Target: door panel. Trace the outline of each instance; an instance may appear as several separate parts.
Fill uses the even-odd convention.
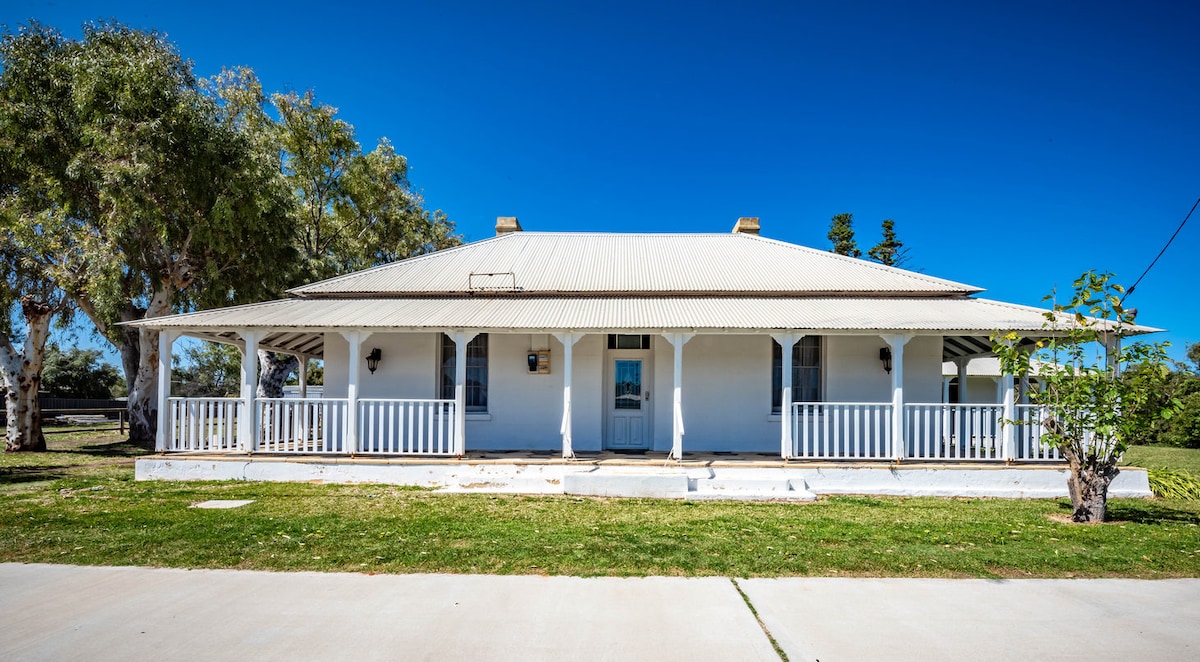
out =
[[[610,357],[607,389],[609,394],[606,399],[606,447],[616,449],[649,449],[647,429],[650,423],[648,414],[649,390],[645,380],[645,361],[640,358]]]

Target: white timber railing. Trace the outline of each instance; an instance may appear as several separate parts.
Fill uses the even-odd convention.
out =
[[[456,447],[456,421],[455,400],[425,399],[361,399],[359,403],[358,425],[359,429],[357,452],[368,454],[401,455],[463,455],[463,449]]]
[[[793,404],[793,457],[829,459],[890,459],[892,455],[891,403],[853,403],[801,402]]]
[[[258,407],[260,434],[257,451],[267,453],[342,453],[348,400],[331,398],[257,398],[256,402]]]
[[[243,400],[236,398],[168,398],[169,417],[165,449],[169,451],[239,451],[238,427]]]
[[[1016,426],[1016,439],[1018,458],[1024,461],[1064,461],[1058,448],[1044,442],[1045,427],[1042,422],[1047,416],[1046,412],[1040,405],[1016,405],[1016,411],[1017,421],[1021,424]]]
[[[916,403],[905,405],[905,428],[908,445],[907,457],[914,459],[945,460],[1004,460],[1002,422],[1003,406],[998,404],[966,404]]]

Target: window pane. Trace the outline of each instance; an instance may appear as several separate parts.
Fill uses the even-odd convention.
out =
[[[818,402],[822,400],[821,385],[821,336],[805,336],[793,346],[792,373],[792,402]],[[772,414],[781,412],[782,392],[782,347],[772,339]]]
[[[465,399],[465,411],[470,412],[487,412],[488,362],[488,349],[487,334],[479,334],[467,344]],[[447,335],[442,333],[441,354],[440,398],[445,399],[454,399],[455,393],[456,343]]]
[[[638,360],[616,360],[615,365],[615,396],[614,405],[616,409],[641,409],[642,395],[642,378],[641,374],[642,362]]]

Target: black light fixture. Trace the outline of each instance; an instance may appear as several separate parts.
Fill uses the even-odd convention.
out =
[[[890,374],[892,367],[892,354],[889,347],[884,347],[879,349],[879,357],[886,372]]]
[[[366,355],[366,360],[369,371],[373,374],[378,367],[382,354],[380,348],[374,348]]]

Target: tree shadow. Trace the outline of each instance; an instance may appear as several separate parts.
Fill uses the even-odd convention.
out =
[[[1131,500],[1110,501],[1108,508],[1108,521],[1120,521],[1141,524],[1159,524],[1180,523],[1200,525],[1200,512],[1177,507],[1159,500],[1143,499],[1129,499]]]
[[[65,465],[54,465],[52,466],[34,466],[0,467],[0,485],[13,485],[55,480],[65,477],[72,467]]]

